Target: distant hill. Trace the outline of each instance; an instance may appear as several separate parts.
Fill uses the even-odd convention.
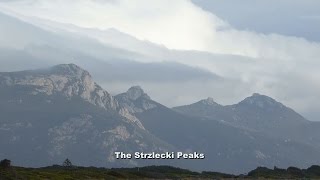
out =
[[[195,118],[207,120],[212,120],[225,123],[235,127],[257,132],[276,138],[280,138],[286,141],[295,141],[313,146],[320,147],[320,131],[314,130],[320,128],[320,122],[312,122],[307,120],[292,109],[273,99],[267,96],[255,93],[251,96],[238,103],[233,105],[223,106],[215,102],[212,97],[192,104],[173,108],[175,111]]]
[[[275,166],[284,167],[294,164],[298,164],[304,167],[317,163],[320,159],[315,158],[320,149],[315,145],[292,139],[291,141],[284,136],[275,136],[271,133],[276,131],[277,125],[272,121],[280,121],[280,127],[278,132],[284,129],[290,130],[293,126],[303,127],[311,122],[306,120],[300,115],[269,97],[256,94],[252,97],[246,99],[237,105],[228,107],[224,107],[216,103],[210,98],[189,106],[184,106],[171,109],[155,101],[144,92],[142,88],[138,86],[130,87],[127,92],[115,96],[121,106],[125,107],[139,119],[147,130],[156,136],[174,146],[187,152],[199,151],[206,153],[206,159],[199,161],[187,161],[183,163],[183,167],[199,170],[208,170],[211,168],[223,172],[232,172],[236,173],[248,171],[258,166],[264,166],[271,167]],[[245,117],[239,120],[239,125],[217,117],[227,117],[231,119],[235,115],[240,116],[241,115]],[[270,130],[270,133],[265,133],[244,124],[246,124]],[[265,108],[258,105],[265,102]],[[240,112],[239,115],[232,112]],[[251,104],[246,101],[253,101]],[[244,122],[240,124],[242,119]],[[299,138],[306,138],[302,136]]]

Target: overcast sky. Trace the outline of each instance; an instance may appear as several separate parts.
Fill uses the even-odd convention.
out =
[[[212,82],[194,81],[181,83],[193,93],[198,88],[197,95],[191,98],[185,93],[177,91],[177,82],[173,83],[166,82],[160,86],[166,87],[165,95],[158,95],[162,92],[154,90],[157,82],[146,82],[144,77],[131,83],[143,84],[157,100],[169,106],[189,103],[200,97],[212,96],[222,103],[229,103],[240,99],[254,92],[258,92],[269,95],[287,104],[302,113],[310,119],[315,120],[319,117],[320,97],[320,64],[319,60],[320,54],[320,1],[314,0],[219,0],[96,0],[0,0],[0,10],[13,15],[30,18],[30,22],[35,22],[35,19],[50,20],[50,27],[59,25],[63,29],[84,34],[103,43],[110,43],[118,47],[146,55],[151,58],[141,59],[139,63],[154,63],[162,60],[196,67],[230,80],[226,85],[212,85]],[[117,37],[110,42],[103,33],[111,28],[126,34],[117,36],[122,37],[117,44]],[[115,85],[122,87],[128,84],[127,79],[125,83],[119,80]],[[238,89],[237,94],[231,90],[222,91],[223,87],[227,88]],[[206,52],[198,56],[196,51]],[[87,28],[86,31],[74,28]],[[238,97],[230,98],[227,94]],[[172,102],[173,96],[178,100]],[[229,84],[233,81],[238,83]]]
[[[261,1],[253,0],[242,0],[238,2],[234,0],[191,0],[196,4],[200,6],[204,9],[210,11],[231,24],[238,29],[246,30],[250,30],[263,33],[276,33],[291,36],[303,37],[311,41],[320,41],[320,37],[317,32],[320,32],[320,1],[316,0],[259,0]]]

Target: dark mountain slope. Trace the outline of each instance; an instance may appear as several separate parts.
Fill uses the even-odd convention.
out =
[[[185,152],[202,152],[206,154],[205,160],[195,160],[184,162],[183,167],[192,168],[197,167],[197,169],[212,169],[225,172],[243,172],[257,166],[268,166],[272,167],[275,165],[282,167],[291,164],[304,166],[320,161],[314,158],[319,151],[317,148],[307,145],[301,143],[285,141],[280,138],[274,138],[258,132],[238,127],[223,121],[209,121],[205,118],[186,115],[176,112],[154,101],[139,87],[132,87],[125,93],[115,96],[121,106],[126,107],[139,118],[146,129],[161,139],[175,146]],[[221,107],[210,99],[200,103],[212,106]]]
[[[190,116],[210,120],[225,122],[233,126],[254,131],[260,132],[269,136],[283,139],[287,141],[295,141],[308,144],[312,146],[320,147],[320,134],[318,130],[320,126],[318,122],[312,122],[307,120],[295,111],[279,102],[267,96],[258,94],[254,94],[235,105],[224,106],[217,104],[213,104],[203,103],[205,100],[189,105],[172,108],[177,112]]]

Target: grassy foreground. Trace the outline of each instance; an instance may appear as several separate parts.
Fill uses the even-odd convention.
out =
[[[122,168],[112,169],[89,167],[66,167],[54,165],[49,167],[39,168],[28,168],[11,166],[6,168],[0,167],[0,180],[23,180],[28,179],[32,180],[43,179],[61,180],[86,179],[154,179],[320,179],[320,166],[313,166],[307,169],[300,169],[293,167],[286,169],[281,169],[277,168],[271,169],[260,167],[250,172],[246,175],[234,175],[212,172],[202,172],[200,173],[178,168],[167,166],[152,166],[137,168]]]

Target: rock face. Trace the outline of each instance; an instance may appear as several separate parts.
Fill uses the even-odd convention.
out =
[[[168,151],[172,149],[169,145],[146,131],[140,121],[124,107],[120,107],[117,101],[107,92],[94,82],[88,72],[73,64],[66,64],[56,66],[51,68],[31,71],[0,73],[0,131],[1,149],[0,158],[6,157],[11,159],[17,164],[28,166],[43,166],[56,163],[60,164],[67,156],[76,164],[88,166],[90,165],[99,166],[127,166],[148,163],[131,160],[123,161],[115,161],[114,155],[114,151],[122,151],[126,152],[141,151],[157,151],[159,152]]]
[[[212,97],[207,97],[209,98],[200,101],[199,103],[210,106],[218,106],[220,105],[216,103]]]
[[[144,93],[143,89],[139,86],[134,86],[130,88],[126,93],[126,97],[131,100],[137,100],[139,98],[151,99],[150,98],[146,93]]]
[[[32,87],[30,94],[35,95],[40,94],[44,94],[50,96],[58,94],[63,95],[65,98],[70,99],[74,97],[79,97],[86,101],[98,106],[107,109],[111,109],[115,110],[118,106],[111,95],[105,91],[93,81],[90,74],[76,65],[72,64],[63,64],[48,69],[44,69],[35,71],[26,71],[15,73],[0,73],[0,81],[2,86],[12,87],[17,86],[23,86]]]
[[[122,107],[128,109],[130,113],[144,112],[144,111],[152,109],[157,107],[157,103],[151,100],[149,96],[144,92],[140,86],[134,86],[130,88],[129,88],[127,92],[125,93],[120,94],[116,96],[115,96],[119,103],[120,103],[120,107]]]

